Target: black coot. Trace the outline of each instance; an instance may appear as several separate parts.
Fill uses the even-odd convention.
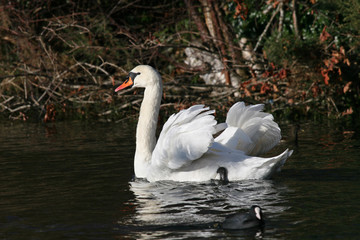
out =
[[[262,214],[262,211],[260,207],[255,205],[251,207],[248,213],[239,213],[233,214],[228,216],[222,224],[222,228],[230,230],[245,229],[263,226],[264,222]]]

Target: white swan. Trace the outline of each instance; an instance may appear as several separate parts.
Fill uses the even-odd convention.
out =
[[[164,125],[157,142],[155,135],[162,93],[162,82],[161,77],[155,69],[147,65],[139,65],[130,72],[128,78],[123,84],[116,88],[116,92],[128,86],[145,88],[143,101],[141,105],[139,118],[136,133],[136,149],[134,161],[134,169],[136,178],[146,178],[149,182],[162,180],[185,181],[207,181],[216,177],[219,166],[227,169],[229,181],[249,179],[263,179],[271,177],[274,173],[280,169],[292,152],[288,149],[278,156],[268,158],[256,157],[266,152],[275,146],[281,140],[280,129],[271,114],[262,112],[264,106],[262,104],[246,106],[243,102],[238,102],[231,107],[227,115],[226,122],[218,125],[213,115],[214,111],[202,105],[196,105],[172,115]],[[224,131],[214,139],[213,135],[218,133]]]

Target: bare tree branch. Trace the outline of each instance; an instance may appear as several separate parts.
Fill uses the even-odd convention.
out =
[[[278,5],[277,9],[274,11],[271,17],[264,30],[260,36],[255,46],[254,51],[255,53],[260,44],[263,38],[267,32],[273,20],[277,14],[280,10],[280,5]]]

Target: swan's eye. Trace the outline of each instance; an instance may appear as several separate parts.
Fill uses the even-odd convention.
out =
[[[130,78],[134,81],[135,80],[136,76],[141,74],[142,73],[138,73],[130,72],[128,78],[129,80]]]

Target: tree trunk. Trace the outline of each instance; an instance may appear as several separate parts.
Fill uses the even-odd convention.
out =
[[[296,37],[299,38],[299,32],[297,19],[296,10],[296,1],[294,0],[292,0],[292,15],[294,28],[294,32]]]
[[[209,16],[207,17],[210,17],[206,23],[208,24],[209,21],[210,25],[208,27],[210,32],[210,28],[212,29],[211,31],[214,31],[214,39],[215,46],[217,46],[220,50],[220,54],[221,60],[224,66],[223,72],[225,76],[225,81],[226,85],[231,85],[231,81],[230,76],[228,65],[227,52],[222,34],[221,35],[220,29],[218,13],[215,9],[215,7],[216,3],[212,0],[202,0],[202,2],[206,2],[207,9],[209,10]],[[205,10],[204,13],[205,15]]]
[[[198,14],[195,8],[192,3],[194,1],[190,0],[185,0],[185,3],[188,9],[191,16],[191,17],[195,23],[200,33],[201,38],[203,42],[208,42],[210,38],[209,37],[209,33],[201,18]]]
[[[211,8],[211,4],[209,0],[200,0],[201,3],[203,8],[204,16],[206,25],[211,36],[211,37],[215,38],[215,29],[213,21],[211,14],[212,10]]]
[[[233,41],[234,37],[231,30],[230,30],[225,22],[224,23],[223,16],[221,10],[216,2],[213,2],[215,11],[216,11],[218,20],[219,21],[220,29],[222,30],[222,34],[224,38],[224,40],[230,55],[232,59],[232,64],[236,65],[237,64],[244,62],[241,56],[241,55],[240,51],[236,48]],[[239,68],[236,72],[242,77],[246,77],[246,74],[244,70]]]

